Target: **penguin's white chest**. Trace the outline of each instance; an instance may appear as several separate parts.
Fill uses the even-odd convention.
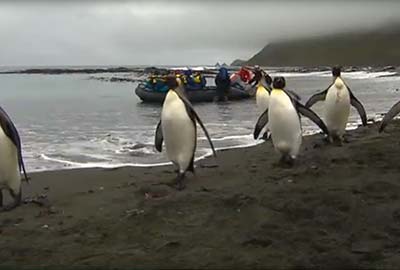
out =
[[[190,118],[186,110],[184,103],[174,91],[170,90],[167,94],[163,106],[161,116],[162,130],[168,157],[174,164],[178,166],[181,171],[185,171],[188,167],[194,154],[196,146],[196,129],[195,125]]]
[[[18,161],[18,154],[16,146],[12,142],[6,135],[0,126],[0,188],[10,188],[14,190],[18,190],[21,181],[20,177]]]
[[[348,90],[345,84],[339,79],[329,88],[325,100],[325,121],[330,133],[333,133],[337,135],[343,135],[347,124],[350,112],[350,95]]]
[[[258,86],[256,93],[256,101],[257,107],[260,113],[262,113],[268,108],[269,104],[269,99],[270,95],[268,91],[263,87],[262,86]]]
[[[294,157],[298,154],[302,137],[300,120],[297,112],[288,96],[282,90],[273,90],[270,97],[269,104],[269,126],[272,139],[275,149],[284,154],[288,154]]]

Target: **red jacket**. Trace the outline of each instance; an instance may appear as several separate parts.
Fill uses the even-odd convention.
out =
[[[243,82],[244,82],[248,83],[252,76],[251,72],[248,70],[244,68],[241,68],[238,73],[238,74]]]

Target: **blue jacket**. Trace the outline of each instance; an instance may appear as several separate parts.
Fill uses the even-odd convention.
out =
[[[224,88],[224,89],[229,87],[231,82],[230,80],[230,76],[228,71],[225,67],[221,67],[215,79],[215,83],[218,88]]]

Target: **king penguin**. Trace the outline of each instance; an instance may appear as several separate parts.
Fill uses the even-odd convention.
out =
[[[365,110],[361,103],[354,95],[341,77],[341,67],[332,67],[333,83],[325,90],[312,96],[307,102],[305,106],[309,108],[314,104],[319,101],[325,100],[325,121],[329,131],[329,142],[337,141],[341,144],[343,141],[343,137],[350,113],[350,105],[354,106],[357,110],[361,118],[363,126],[367,126],[367,118]]]
[[[265,76],[263,75],[257,85],[256,94],[256,104],[258,109],[262,114],[267,108],[268,110],[270,91],[272,90],[269,88],[269,84],[271,83],[267,83],[266,80]]]
[[[311,110],[302,105],[296,96],[284,90],[286,83],[284,77],[275,77],[273,83],[273,88],[269,100],[269,108],[265,110],[258,120],[254,132],[254,138],[257,139],[264,126],[268,123],[271,134],[272,140],[275,150],[281,154],[280,163],[291,165],[293,165],[294,161],[298,155],[302,140],[302,132],[300,118],[300,114],[301,114],[309,118],[321,128],[326,133],[328,132],[327,128],[321,119]]]
[[[262,74],[264,73],[262,72],[260,79],[257,84],[256,93],[256,103],[259,113],[263,113],[264,111],[268,109],[269,103],[270,92],[271,92],[270,86],[272,82],[272,81],[271,77],[266,74]],[[268,129],[268,125],[266,125],[264,135],[261,137],[265,140],[269,139]],[[267,81],[268,78],[268,83]]]
[[[382,132],[388,124],[396,115],[400,113],[400,101],[396,103],[395,103],[388,112],[387,112],[382,120],[381,124],[379,128],[379,132]]]
[[[181,190],[185,188],[183,180],[187,171],[194,173],[194,158],[197,140],[197,135],[196,122],[200,125],[204,132],[209,142],[214,156],[216,156],[215,150],[209,134],[201,120],[186,96],[181,78],[169,77],[168,80],[169,90],[164,101],[161,115],[161,119],[157,125],[155,137],[155,147],[160,153],[162,150],[162,143],[165,141],[167,156],[177,168],[176,189]]]
[[[21,142],[17,129],[5,111],[0,106],[0,179],[0,211],[7,211],[13,209],[21,204],[22,193],[21,190],[21,171],[22,169],[26,182],[28,179],[22,157]],[[3,195],[2,190],[8,190],[13,200],[12,204],[3,205]]]

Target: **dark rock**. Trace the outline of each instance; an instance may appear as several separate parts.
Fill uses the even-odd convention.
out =
[[[140,69],[121,67],[115,67],[111,68],[41,68],[29,69],[19,70],[0,72],[0,74],[49,74],[53,75],[66,74],[77,74],[81,73],[85,74],[106,73],[121,73],[132,72],[136,72]]]

